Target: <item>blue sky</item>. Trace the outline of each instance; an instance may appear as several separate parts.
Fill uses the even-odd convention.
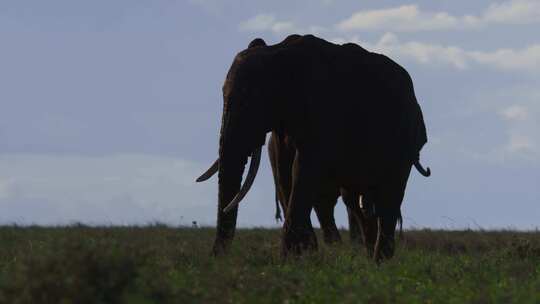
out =
[[[302,1],[228,1],[206,0],[170,1],[4,1],[0,3],[0,169],[0,223],[62,224],[77,221],[93,224],[140,224],[157,221],[173,224],[189,224],[194,220],[207,225],[215,224],[217,181],[213,179],[204,184],[194,184],[194,178],[216,158],[222,104],[221,87],[227,70],[235,54],[256,37],[262,37],[269,43],[276,43],[291,33],[312,33],[337,43],[353,41],[373,51],[386,54],[404,66],[413,77],[416,93],[424,112],[429,140],[422,152],[423,163],[432,167],[433,175],[426,179],[412,172],[403,206],[405,226],[449,228],[508,228],[533,229],[540,224],[540,42],[538,34],[540,19],[540,2],[535,0],[479,1],[340,1],[336,0]],[[276,226],[273,217],[273,185],[267,158],[264,154],[261,168],[252,189],[241,206],[239,224],[243,226]],[[347,224],[341,202],[336,210],[338,225]]]

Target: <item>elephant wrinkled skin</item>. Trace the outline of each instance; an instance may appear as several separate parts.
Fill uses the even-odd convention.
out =
[[[262,146],[269,131],[291,141],[296,150],[292,162],[291,187],[282,238],[282,254],[297,253],[318,248],[310,217],[311,209],[319,198],[338,189],[354,198],[366,192],[366,199],[374,205],[375,215],[371,230],[376,226],[375,233],[369,232],[374,242],[374,258],[378,261],[394,254],[394,234],[410,170],[413,165],[424,175],[429,175],[429,170],[424,170],[419,163],[419,152],[427,141],[426,130],[421,110],[414,93],[412,80],[406,70],[386,56],[368,51],[353,43],[337,45],[310,35],[291,35],[280,43],[268,46],[259,38],[252,41],[247,49],[237,54],[227,74],[223,89],[223,113],[220,135],[218,176],[219,182],[217,230],[213,254],[225,253],[234,236],[239,201],[249,189],[255,175]],[[249,156],[251,161],[245,184],[241,185],[242,176]]]

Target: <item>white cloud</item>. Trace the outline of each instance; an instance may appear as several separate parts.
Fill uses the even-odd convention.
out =
[[[500,119],[498,125],[494,127],[503,130],[498,133],[500,139],[497,144],[482,152],[474,152],[468,153],[479,159],[498,162],[503,162],[520,160],[529,163],[540,163],[540,89],[534,85],[523,85],[506,88],[495,89],[489,92],[485,92],[476,98],[477,101],[473,102],[474,106],[474,112],[479,116],[478,120],[482,120],[482,117],[497,115]]]
[[[16,221],[24,223],[56,224],[77,221],[105,224],[113,223],[118,224],[136,223],[141,224],[157,220],[173,224],[189,224],[193,220],[198,220],[209,224],[215,221],[215,212],[207,213],[208,209],[215,210],[216,188],[214,183],[195,184],[194,180],[204,168],[198,164],[176,158],[146,155],[117,155],[97,157],[40,155],[30,154],[17,154],[13,155],[0,155],[0,223],[6,223]]]
[[[9,179],[3,179],[5,180],[0,180],[0,200],[3,199],[8,198],[10,195],[13,188],[13,187],[11,184],[11,180]]]
[[[528,119],[529,115],[528,109],[523,106],[519,105],[511,105],[499,111],[500,115],[506,120],[511,121],[523,121],[527,119]]]
[[[198,6],[207,12],[216,15],[220,15],[223,10],[225,3],[221,1],[211,0],[189,0],[189,3],[193,4]]]
[[[239,27],[241,30],[250,31],[260,31],[271,30],[273,26],[275,23],[275,18],[273,15],[265,14],[259,14],[241,23]]]
[[[281,21],[276,19],[273,15],[269,14],[259,14],[243,22],[239,26],[240,30],[252,32],[270,31],[276,34],[286,33],[293,32],[297,32],[298,30],[294,23],[286,21]]]
[[[282,21],[280,22],[275,22],[272,27],[272,31],[276,33],[284,33],[291,32],[295,31],[295,25],[291,22],[286,22]]]
[[[395,8],[359,11],[337,25],[338,29],[346,31],[355,30],[387,30],[406,31],[429,30],[445,29],[458,26],[458,20],[454,17],[444,12],[438,13],[429,13],[421,12],[417,5],[404,5]]]
[[[477,15],[467,15],[455,16],[450,13],[442,11],[425,11],[415,4],[410,4],[387,8],[358,11],[347,18],[335,24],[334,29],[341,31],[371,31],[375,30],[382,31],[404,32],[470,29],[480,29],[490,25],[527,24],[540,23],[540,1],[534,0],[511,0],[489,5],[484,11]],[[274,15],[262,13],[255,16],[241,23],[239,27],[241,30],[254,32],[261,31],[269,31],[275,34],[292,33],[317,33],[326,32],[330,29],[323,26],[300,27],[293,21],[278,20]],[[207,0],[191,0],[198,2],[206,3]]]
[[[534,0],[515,0],[499,3],[491,4],[484,13],[482,19],[487,23],[521,24],[534,23],[540,22],[540,1]]]
[[[465,51],[458,47],[452,46],[445,46],[433,44],[428,44],[414,41],[410,42],[402,43],[398,40],[397,36],[391,33],[385,33],[376,44],[372,46],[374,51],[377,51],[391,56],[411,58],[420,63],[424,64],[449,65],[459,69],[463,69],[467,67],[467,57]]]
[[[398,59],[405,60],[411,59],[421,64],[440,66],[450,66],[459,69],[466,69],[473,65],[485,66],[501,70],[536,72],[540,72],[540,44],[535,44],[522,49],[502,49],[491,51],[473,51],[465,50],[457,46],[446,46],[438,44],[425,43],[415,41],[401,42],[395,34],[391,33],[385,33],[377,42],[373,43],[362,41],[356,36],[349,39],[339,38],[331,40],[336,43],[353,42],[361,45],[372,51],[379,52]]]
[[[526,152],[535,149],[536,144],[534,143],[533,139],[527,136],[518,134],[511,134],[508,142],[503,149],[507,150],[512,153]]]
[[[321,0],[322,4],[325,5],[331,5],[336,3],[336,0]]]
[[[484,10],[484,12],[477,16],[472,15],[454,16],[446,12],[439,12],[423,11],[416,5],[405,5],[385,9],[365,10],[354,13],[353,15],[337,24],[336,28],[343,31],[364,30],[407,31],[426,31],[459,29],[478,28],[493,24],[519,24],[536,23],[540,22],[540,1],[534,0],[512,0],[497,4],[493,4]]]
[[[535,44],[521,50],[509,49],[502,49],[491,52],[473,51],[468,54],[470,58],[478,63],[495,67],[506,70],[540,70],[540,44]]]
[[[498,149],[503,153],[521,156],[533,160],[540,161],[540,89],[531,87],[517,87],[498,94],[503,101],[500,102],[508,105],[499,112],[505,122],[507,130],[507,141],[505,145]],[[517,101],[519,104],[513,104]]]
[[[69,155],[19,154],[0,154],[0,224],[18,223],[23,224],[68,224],[74,222],[83,222],[89,224],[121,225],[126,224],[148,224],[156,221],[173,225],[190,225],[193,220],[202,225],[215,225],[216,220],[217,186],[216,176],[205,183],[195,183],[195,179],[207,168],[207,163],[201,164],[179,158],[144,154],[122,154],[93,157]],[[270,168],[263,162],[254,185],[242,202],[238,220],[238,226],[251,226],[255,225],[276,226],[274,218],[274,191]]]
[[[295,23],[291,21],[282,20],[278,20],[274,15],[270,14],[259,14],[245,21],[240,23],[239,28],[240,30],[250,32],[263,32],[267,31],[277,35],[290,34],[296,33],[297,34],[320,34],[325,32],[328,30],[324,27],[315,25],[307,27],[300,27]]]

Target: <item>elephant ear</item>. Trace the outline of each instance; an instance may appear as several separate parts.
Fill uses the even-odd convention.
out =
[[[248,48],[260,47],[267,46],[267,45],[263,39],[261,38],[256,38],[250,42],[248,46]]]

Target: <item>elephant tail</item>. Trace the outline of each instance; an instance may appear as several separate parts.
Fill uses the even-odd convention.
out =
[[[414,166],[420,174],[426,177],[428,177],[431,175],[431,171],[429,167],[425,168],[421,165],[419,159],[417,158],[414,162],[413,164]]]
[[[427,135],[426,128],[422,112],[418,103],[416,100],[416,97],[414,97],[415,103],[414,108],[414,112],[413,117],[416,117],[414,124],[412,138],[414,138],[412,145],[414,150],[413,165],[421,175],[427,177],[431,175],[431,171],[429,167],[425,168],[420,164],[419,157],[419,153],[422,148],[427,142]],[[412,87],[412,80],[411,85]]]
[[[283,219],[281,214],[280,203],[279,205],[278,191],[276,187],[275,196],[275,207],[276,209],[275,214],[275,218],[277,222],[282,221]]]
[[[403,218],[401,213],[401,209],[399,212],[398,220],[399,228],[399,240],[403,240]]]

